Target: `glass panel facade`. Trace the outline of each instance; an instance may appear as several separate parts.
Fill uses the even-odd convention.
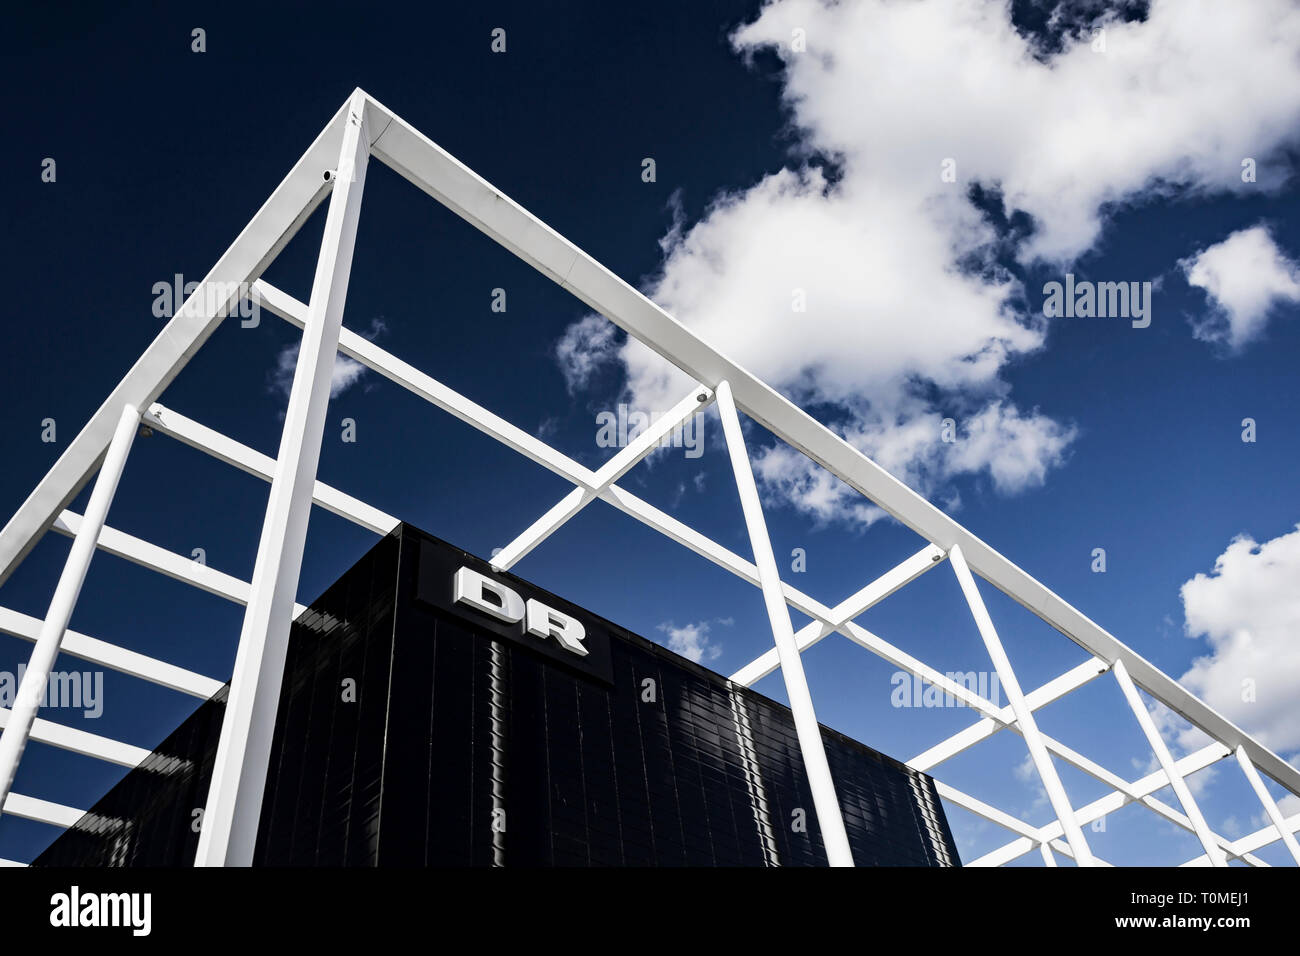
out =
[[[789,709],[533,586],[406,525],[383,540],[318,600],[293,626],[255,859],[264,865],[355,866],[824,865],[826,861]],[[206,796],[225,692],[200,707],[161,747],[43,853],[36,865],[189,865],[198,841],[191,814]],[[822,735],[858,865],[957,865],[958,857],[932,779],[825,727]],[[517,623],[455,601],[451,579],[465,566],[518,595],[583,624],[585,656],[564,649],[553,632],[528,633],[526,619]]]

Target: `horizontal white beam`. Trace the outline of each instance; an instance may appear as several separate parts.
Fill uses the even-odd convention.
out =
[[[3,810],[4,814],[64,828],[72,826],[84,815],[85,811],[64,805],[16,793],[11,791],[4,803]]]
[[[136,767],[150,755],[151,751],[102,736],[77,729],[39,717],[34,719],[29,735],[30,739],[61,749],[130,768]],[[7,726],[11,713],[9,709],[0,707],[0,728]]]
[[[274,459],[261,453],[158,403],[154,403],[143,415],[144,422],[154,429],[208,454],[249,474],[269,482],[274,471]],[[318,480],[314,488],[314,503],[335,514],[381,535],[385,535],[399,524],[398,519]]]
[[[372,146],[372,154],[456,214],[528,263],[697,381],[714,388],[729,381],[738,407],[771,432],[861,493],[894,518],[946,552],[959,545],[971,569],[1089,652],[1108,662],[1123,658],[1134,681],[1183,717],[1229,747],[1244,746],[1258,767],[1292,792],[1300,795],[1300,770],[1294,768],[1073,607],[750,372],[731,361],[672,316],[370,96],[366,110],[374,128],[382,131]]]
[[[25,867],[29,865],[27,864],[7,859],[0,858],[0,867]]]
[[[70,630],[65,635],[60,652],[205,700],[222,688],[222,682],[185,669],[83,634]],[[41,623],[40,619],[0,606],[0,631],[33,643],[39,634]]]
[[[247,605],[250,584],[242,580],[113,528],[106,526],[102,530],[98,542],[99,549],[238,604]],[[73,537],[80,526],[81,516],[65,509],[52,525],[54,531]],[[305,605],[295,604],[294,611],[295,618],[307,609]]]

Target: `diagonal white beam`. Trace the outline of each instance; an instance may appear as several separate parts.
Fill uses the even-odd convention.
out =
[[[168,322],[0,532],[0,583],[4,582],[60,512],[70,504],[95,471],[106,450],[122,407],[128,404],[143,409],[155,400],[201,347],[241,295],[241,284],[257,277],[292,238],[329,190],[322,174],[335,164],[345,120],[346,106],[334,116],[172,319]]]
[[[1009,705],[1002,708],[997,719],[985,717],[908,761],[907,766],[925,772],[1014,723],[1014,712]],[[1031,710],[1036,711],[1089,682],[1107,671],[1110,665],[1094,656],[1026,695],[1026,700]]]
[[[854,488],[896,519],[945,551],[959,544],[971,569],[1089,652],[1109,663],[1123,656],[1136,683],[1216,740],[1245,746],[1258,767],[1293,793],[1300,794],[1299,772],[1010,561],[754,375],[733,362],[642,294],[374,99],[368,98],[368,109],[381,133],[373,145],[372,154],[461,218],[490,237],[699,382],[715,386],[728,380],[737,406],[770,431]]]
[[[310,308],[291,388],[253,574],[196,855],[196,866],[246,866],[252,863],[275,722],[323,432],[350,273],[370,145],[364,94],[358,89],[351,98],[311,293]]]
[[[936,780],[936,789],[939,795],[958,806],[1041,846],[1046,846],[1048,838],[1043,837],[1041,829],[949,785]],[[1073,852],[1068,844],[1054,844],[1066,856],[1074,858]],[[1094,855],[1092,859],[1095,864],[1106,866],[1110,864]],[[1056,866],[1054,859],[1050,865]]]
[[[13,792],[9,792],[3,803],[3,813],[12,816],[65,828],[72,826],[84,815],[86,811]]]
[[[270,481],[274,473],[274,459],[155,402],[143,415],[143,420],[153,428],[256,477]],[[314,485],[313,502],[326,510],[381,535],[387,534],[399,523],[398,519],[318,480]]]
[[[99,549],[235,603],[246,605],[249,599],[250,585],[238,578],[172,552],[111,527],[102,528],[98,543]],[[82,524],[82,516],[70,511],[63,511],[51,529],[70,536],[75,536]],[[307,609],[303,604],[294,604],[294,617]]]
[[[1235,755],[1244,774],[1265,810],[1267,816],[1277,831],[1278,835],[1297,864],[1300,865],[1300,845],[1286,825],[1282,813],[1265,786],[1244,748],[1239,746],[1235,751]]]
[[[0,737],[0,806],[4,806],[47,686],[51,670],[56,660],[96,548],[96,544],[117,489],[139,423],[139,410],[131,404],[119,410],[118,420],[87,504],[86,517],[70,548],[28,663]]]
[[[936,565],[944,556],[942,550],[930,545],[877,578],[832,609],[826,619],[814,620],[799,630],[794,637],[801,653],[880,602]],[[728,678],[734,683],[748,687],[777,669],[780,661],[777,652],[773,647]]]
[[[1046,747],[1040,735],[1032,712],[1025,700],[1015,674],[968,568],[960,546],[954,546],[949,553],[949,559],[1006,694],[1031,757],[1078,865],[1087,866],[1093,864],[1092,855]]]
[[[1133,801],[1152,794],[1168,784],[1168,778],[1162,769],[1129,784],[1128,792],[1114,791],[1078,809],[1075,816],[1080,825],[1085,825],[1116,811]],[[1000,866],[1031,851],[1039,841],[1061,837],[1064,831],[1058,819],[1038,829],[1038,838],[1032,840],[1025,838],[1013,841],[967,864],[969,866]],[[1232,751],[1216,741],[1176,762],[1177,770],[1185,777],[1224,758]]]
[[[640,433],[595,473],[592,486],[578,486],[491,559],[492,566],[499,570],[509,570],[583,508],[656,448],[678,426],[705,407],[712,400],[710,391],[696,385],[676,406]]]
[[[1136,794],[1131,784],[1109,770],[1045,735],[1044,740],[1050,752],[1060,757],[1115,790],[1126,794],[1164,818],[1199,837],[1195,825],[1189,817],[1151,795]],[[1231,841],[1206,828],[1206,833],[1212,842],[1231,854]],[[1248,855],[1242,859],[1254,866],[1268,865]]]
[[[595,480],[592,472],[532,435],[522,430],[347,328],[340,330],[338,351],[368,367],[421,398],[495,439],[551,471],[579,484],[590,487]],[[263,307],[301,329],[304,325],[308,306],[259,279],[251,288],[251,298]]]
[[[222,688],[222,682],[72,630],[67,630],[60,652],[206,700]],[[0,632],[33,642],[37,639],[41,625],[41,620],[5,607],[0,607]]]
[[[1227,867],[1227,862],[1182,776],[1177,770],[1171,755],[1146,707],[1141,700],[1122,660],[1116,660],[1113,665],[1112,672],[1125,698],[1149,742],[1152,750],[1169,780],[1176,795],[1214,866]]]
[[[1271,824],[1239,839],[1232,844],[1232,850],[1235,854],[1243,856],[1252,851],[1260,849],[1279,840],[1279,832],[1276,826]],[[1282,830],[1290,835],[1300,831],[1300,814],[1296,814],[1282,820]],[[1207,856],[1202,855],[1178,865],[1182,867],[1194,867],[1209,866],[1210,862]]]
[[[113,739],[74,728],[38,717],[32,723],[29,735],[31,740],[68,751],[134,769],[150,755],[151,751]],[[12,712],[6,708],[0,708],[0,728],[6,727]]]
[[[786,688],[801,754],[830,866],[853,866],[853,859],[838,798],[825,753],[822,738],[789,615],[738,417],[728,384],[724,380],[716,390],[717,403],[748,532]]]

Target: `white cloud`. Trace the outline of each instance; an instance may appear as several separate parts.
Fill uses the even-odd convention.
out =
[[[681,627],[677,627],[670,621],[659,625],[658,630],[665,633],[668,638],[667,648],[696,663],[704,663],[718,658],[722,652],[721,647],[709,640],[710,626],[708,622],[689,623]]]
[[[997,491],[1008,495],[1042,483],[1049,468],[1062,462],[1076,431],[1036,412],[1027,415],[997,399],[956,427],[957,442],[942,441],[943,423],[941,415],[921,409],[889,421],[865,419],[844,434],[847,440],[908,485],[930,494],[944,480],[958,475],[988,472]],[[886,514],[838,479],[789,446],[780,444],[756,449],[753,459],[756,476],[770,496],[787,502],[822,526],[837,520],[865,529]],[[949,494],[947,506],[960,500]]]
[[[276,365],[269,376],[269,387],[272,392],[282,394],[287,400],[292,387],[301,341],[295,341],[283,347],[277,356]],[[341,354],[336,354],[331,376],[330,398],[337,397],[359,382],[368,370],[364,365]],[[373,340],[387,332],[387,327],[382,318],[371,319],[368,331],[362,334],[367,338]]]
[[[1260,739],[1267,746],[1284,754],[1300,751],[1300,647],[1300,525],[1296,530],[1260,544],[1244,535],[1234,539],[1216,561],[1210,574],[1199,573],[1180,588],[1188,635],[1206,638],[1211,653],[1196,659],[1180,681],[1216,709]]]
[[[618,328],[601,315],[588,315],[568,328],[556,346],[556,358],[571,393],[585,387],[596,370],[615,359],[618,346],[617,336]]]
[[[1195,337],[1209,342],[1227,345],[1230,350],[1237,350],[1262,335],[1270,314],[1279,303],[1300,302],[1300,268],[1279,249],[1266,225],[1261,224],[1232,233],[1222,241],[1180,262],[1190,285],[1204,289],[1211,303],[1210,314],[1194,323]]]
[[[1280,147],[1295,140],[1300,123],[1300,7],[1282,0],[1232,4],[1195,0],[1153,0],[1146,21],[1125,23],[1105,15],[1106,53],[1094,52],[1087,39],[1066,38],[1050,53],[1016,32],[1005,0],[931,0],[927,2],[775,0],[731,37],[742,56],[775,49],[784,61],[784,96],[798,140],[795,162],[751,186],[717,195],[701,220],[687,227],[678,214],[663,241],[663,269],[645,291],[680,321],[798,402],[818,405],[855,444],[924,493],[940,492],[954,476],[987,472],[998,490],[1010,493],[1038,484],[1061,461],[1074,431],[1045,412],[1018,410],[1002,374],[1008,364],[1044,346],[1048,329],[1037,298],[1000,265],[1008,254],[1022,262],[1067,263],[1097,243],[1107,213],[1161,195],[1261,190],[1279,181]],[[573,387],[611,359],[621,363],[632,400],[638,407],[669,408],[690,385],[656,354],[586,320],[572,327],[557,353]],[[785,494],[810,513],[836,516],[845,495],[791,458],[768,457],[770,490]],[[1037,228],[1023,241],[1000,235],[972,202],[969,187],[977,182],[1002,200],[1005,213],[1027,212]],[[956,418],[964,444],[936,449],[938,421]],[[1257,159],[1261,181],[1248,187],[1240,179],[1241,159]],[[806,160],[815,154],[835,159],[833,175]],[[943,160],[955,160],[956,183],[941,180]],[[806,32],[807,52],[790,50],[796,29]],[[1069,19],[1080,37],[1087,25],[1079,7]],[[872,510],[853,509],[851,520],[872,521]],[[1139,281],[1150,277],[1118,274],[1103,280]]]

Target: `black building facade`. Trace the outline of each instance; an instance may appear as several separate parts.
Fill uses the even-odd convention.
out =
[[[486,563],[404,524],[373,548],[298,619],[292,630],[255,856],[261,866],[825,865],[826,859],[789,709]],[[34,862],[39,866],[189,866],[193,861],[224,708],[225,689],[204,704]],[[857,865],[957,866],[958,856],[932,779],[823,726],[822,734]]]

